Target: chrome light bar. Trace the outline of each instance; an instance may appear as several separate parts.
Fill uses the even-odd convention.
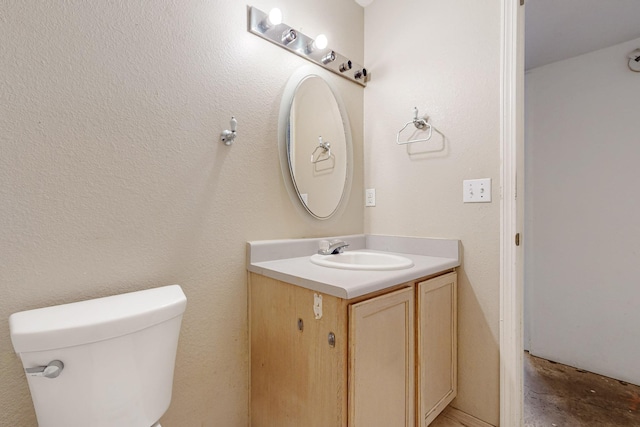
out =
[[[321,49],[317,48],[315,40],[283,23],[277,19],[275,23],[270,22],[268,14],[252,6],[247,6],[248,20],[248,31],[318,65],[360,85],[366,86],[366,82],[370,79],[370,75],[364,67],[353,62],[346,57],[326,47]]]

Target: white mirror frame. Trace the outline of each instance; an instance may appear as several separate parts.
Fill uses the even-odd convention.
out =
[[[331,81],[333,75],[319,68],[310,65],[301,67],[291,75],[284,89],[280,105],[278,128],[278,149],[282,174],[285,186],[292,202],[299,212],[319,220],[325,220],[335,217],[345,209],[351,190],[353,171],[353,149],[351,131],[347,110],[337,89]],[[291,105],[298,85],[311,74],[323,79],[333,94],[339,109],[345,134],[346,151],[347,159],[346,175],[342,195],[336,207],[328,216],[320,217],[313,213],[302,200],[298,193],[292,178],[289,165],[287,141],[287,132],[289,124]]]

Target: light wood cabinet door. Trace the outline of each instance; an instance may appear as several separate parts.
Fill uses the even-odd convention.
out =
[[[415,292],[413,286],[354,304],[349,307],[349,427],[415,427],[415,366],[414,362],[415,318],[414,304]]]
[[[314,312],[314,298],[317,292],[251,273],[249,292],[250,310],[251,380],[251,427],[347,427],[347,303],[342,299],[326,295],[322,299],[322,316],[318,318]],[[334,335],[336,341],[329,342],[329,333]]]
[[[417,337],[418,403],[418,416],[420,420],[420,426],[428,426],[456,396],[457,392],[457,276],[455,272],[418,283],[418,299],[416,308],[418,315]]]

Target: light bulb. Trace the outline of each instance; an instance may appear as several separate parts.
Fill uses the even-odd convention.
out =
[[[305,53],[309,54],[315,51],[320,50],[324,50],[327,46],[328,42],[327,37],[323,34],[319,34],[316,39],[308,43],[306,47],[306,51]]]
[[[280,9],[278,8],[274,8],[269,12],[268,19],[271,25],[278,25],[282,23],[282,13]]]
[[[326,48],[328,44],[328,40],[326,36],[323,34],[319,34],[321,35],[318,35],[314,42],[314,44],[316,48],[321,50]]]
[[[274,7],[269,13],[258,25],[259,29],[263,32],[265,32],[273,27],[282,23],[282,13],[280,9]]]

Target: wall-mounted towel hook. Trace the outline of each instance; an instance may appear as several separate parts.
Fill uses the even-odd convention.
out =
[[[426,120],[426,116],[424,117],[419,118],[419,111],[417,107],[414,107],[414,116],[413,123],[417,129],[422,129],[427,126],[429,126],[429,125]]]
[[[322,136],[318,136],[318,146],[314,150],[311,155],[311,162],[313,166],[314,171],[318,173],[323,172],[327,172],[331,170],[335,167],[335,155],[331,151],[331,145],[329,141],[323,141]],[[322,168],[318,165],[323,162]],[[324,162],[329,162],[327,163],[323,163]]]
[[[432,136],[432,125],[426,121],[426,117],[419,117],[419,113],[417,107],[414,107],[414,117],[412,121],[407,122],[397,134],[396,141],[398,145],[404,145],[413,143],[417,142],[421,142],[430,140]],[[416,139],[411,139],[404,141],[400,141],[400,135],[410,124],[413,124],[417,130],[424,130],[427,134],[426,138]]]
[[[221,140],[225,145],[230,146],[233,142],[235,140],[237,127],[237,121],[233,115],[230,121],[230,130],[224,130],[221,134]]]
[[[318,145],[312,153],[311,156],[311,162],[313,164],[328,160],[333,156],[331,152],[330,146],[330,142],[326,141],[323,141],[322,136],[319,136],[318,141]],[[321,150],[315,158],[314,157],[319,149]]]

